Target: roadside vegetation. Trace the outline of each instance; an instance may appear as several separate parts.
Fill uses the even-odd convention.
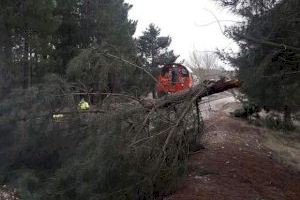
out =
[[[237,70],[237,77],[244,82],[241,93],[246,95],[247,101],[244,105],[243,110],[238,111],[237,115],[251,115],[264,108],[267,111],[274,111],[279,113],[280,118],[271,116],[267,119],[266,123],[274,127],[289,129],[293,129],[293,119],[299,111],[300,95],[300,81],[299,76],[300,72],[300,50],[299,31],[300,25],[298,20],[299,16],[300,3],[296,0],[287,1],[281,0],[282,1],[261,0],[237,1],[217,0],[221,5],[228,8],[234,13],[242,17],[244,21],[226,29],[224,34],[235,41],[240,46],[240,52],[236,55],[224,52],[221,53],[223,58],[231,63]]]

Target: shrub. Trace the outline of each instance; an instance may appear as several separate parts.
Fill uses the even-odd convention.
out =
[[[256,105],[252,103],[246,102],[244,104],[243,102],[243,107],[240,109],[235,110],[232,114],[236,117],[247,118],[253,115],[254,114],[258,114],[256,113],[260,112],[260,108]]]

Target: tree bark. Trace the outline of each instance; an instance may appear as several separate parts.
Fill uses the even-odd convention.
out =
[[[241,86],[241,82],[238,80],[219,80],[219,81],[211,83],[207,85],[201,84],[197,85],[192,88],[188,90],[186,90],[158,99],[145,99],[141,101],[144,107],[148,108],[149,109],[166,107],[176,105],[193,98],[194,96],[200,92],[200,95],[198,95],[198,100],[199,100],[203,97],[222,92],[233,88],[237,88]]]
[[[26,36],[24,38],[24,53],[23,57],[24,55],[23,62],[24,67],[23,70],[23,87],[24,89],[28,88],[30,84],[29,85],[30,80],[29,75],[30,77],[30,69],[28,56],[29,54],[29,50],[28,37]],[[26,33],[24,34],[26,35]]]
[[[287,106],[285,106],[284,111],[284,126],[288,128],[294,127],[293,126],[292,118],[291,115],[292,117],[292,112],[290,108]]]

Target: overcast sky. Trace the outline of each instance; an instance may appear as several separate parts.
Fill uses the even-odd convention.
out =
[[[190,54],[193,50],[206,51],[213,51],[217,48],[221,49],[224,48],[236,50],[237,48],[234,43],[223,35],[217,23],[207,26],[200,26],[215,21],[213,14],[216,15],[219,20],[231,20],[238,21],[239,19],[231,14],[230,12],[219,6],[212,0],[132,0],[124,0],[133,5],[133,7],[129,14],[130,19],[138,20],[137,32],[135,36],[139,36],[146,28],[151,23],[153,23],[160,27],[162,31],[162,35],[167,35],[171,36],[173,41],[171,48],[175,50],[176,53],[181,55],[181,59],[188,60]],[[223,26],[227,25],[228,26],[232,24],[232,22],[222,22]]]

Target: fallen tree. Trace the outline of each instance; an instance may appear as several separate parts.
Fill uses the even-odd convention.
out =
[[[122,199],[128,196],[133,199],[138,199],[142,198],[149,199],[166,194],[173,190],[184,175],[186,170],[186,163],[187,157],[190,151],[198,147],[203,130],[203,123],[201,119],[197,102],[203,97],[222,92],[234,88],[240,87],[241,83],[237,80],[219,80],[219,81],[202,84],[197,85],[191,89],[163,97],[159,99],[135,99],[135,103],[129,102],[121,103],[117,101],[117,106],[106,106],[101,108],[102,118],[99,127],[103,128],[104,124],[109,127],[119,126],[118,130],[118,134],[121,138],[117,138],[116,144],[112,144],[111,137],[114,133],[107,134],[107,139],[101,139],[112,146],[117,146],[115,154],[124,156],[123,161],[117,160],[113,161],[114,165],[119,162],[119,165],[127,159],[132,160],[130,167],[125,170],[143,175],[135,182],[127,183],[116,190],[111,190],[106,187],[106,192],[99,194],[102,199],[112,198],[113,199]],[[84,114],[89,114],[89,110],[81,113]],[[115,98],[115,95],[109,95],[109,98]],[[113,151],[109,147],[106,151]],[[90,112],[94,115],[96,110]],[[137,198],[130,195],[137,195]],[[122,183],[121,178],[118,182]],[[118,98],[122,97],[118,94]],[[109,120],[109,124],[105,123]],[[136,166],[144,166],[139,168]],[[115,103],[115,100],[110,101]]]
[[[213,94],[219,93],[233,88],[237,88],[241,86],[241,82],[238,80],[227,80],[227,81],[222,79],[218,81],[209,83],[210,84],[200,84],[193,87],[191,89],[180,92],[155,100],[142,100],[144,107],[151,109],[149,108],[156,108],[167,107],[167,106],[179,104],[183,102],[193,98],[196,97],[195,101],[197,100],[201,100],[202,97],[209,96]]]
[[[193,99],[195,97],[196,97],[193,102],[197,101],[201,101],[201,98],[229,90],[229,89],[238,88],[243,84],[238,80],[222,80],[224,79],[206,84],[199,84],[191,88],[191,89],[168,95],[158,99],[142,99],[126,95],[119,94],[101,93],[72,93],[72,95],[106,95],[110,97],[124,97],[135,101],[139,103],[142,107],[136,105],[135,109],[130,109],[129,110],[127,106],[128,114],[132,114],[131,113],[140,111],[142,109],[158,109],[162,108],[171,107]],[[111,114],[109,108],[108,110],[100,109],[92,109],[88,111],[83,111],[77,112],[82,114],[87,113],[106,113]],[[73,112],[59,112],[65,114],[73,114]],[[112,109],[115,111],[117,110]],[[137,104],[132,104],[135,105]]]
[[[125,95],[107,95],[101,104],[93,106],[93,110],[82,112],[77,111],[75,101],[73,105],[70,101],[75,94],[69,93],[66,89],[62,92],[54,86],[51,91],[47,91],[49,98],[44,97],[45,91],[35,90],[28,92],[28,97],[24,96],[17,106],[11,106],[16,112],[23,113],[21,117],[26,120],[19,120],[11,121],[4,112],[0,120],[0,127],[5,130],[8,123],[12,124],[6,134],[10,137],[15,137],[22,133],[22,139],[13,141],[18,148],[7,155],[12,155],[7,167],[8,172],[22,170],[22,175],[18,180],[23,183],[30,179],[30,194],[41,199],[112,199],[152,199],[169,193],[176,188],[186,174],[187,168],[186,162],[189,154],[199,143],[203,130],[203,123],[201,119],[201,115],[197,115],[198,108],[197,103],[203,97],[240,86],[240,82],[233,80],[222,80],[215,82],[198,85],[189,90],[166,96],[155,100],[131,98]],[[58,122],[51,117],[54,113],[63,113],[63,110],[55,109],[62,104],[69,106],[64,118]],[[24,110],[32,104],[31,110]],[[92,95],[104,95],[97,92]],[[33,149],[41,150],[38,154]],[[12,101],[8,99],[4,104]],[[49,109],[55,112],[48,113]]]

